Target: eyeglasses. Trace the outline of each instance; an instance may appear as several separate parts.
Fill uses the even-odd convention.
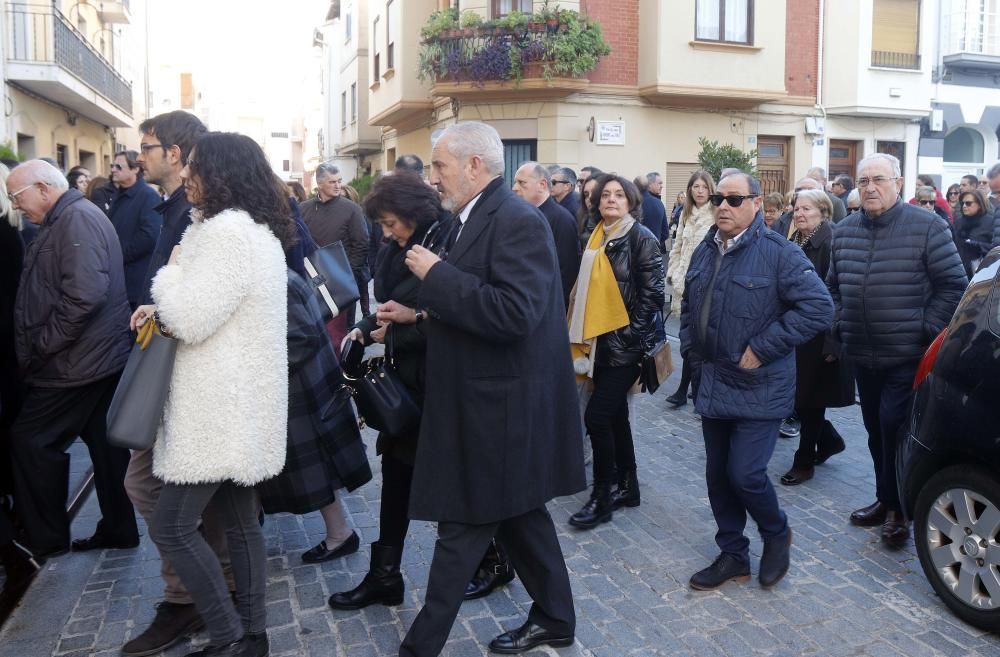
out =
[[[934,206],[936,202],[935,200],[931,199],[929,200],[922,200],[918,201],[919,205],[924,206]]]
[[[32,183],[12,193],[8,193],[7,197],[11,203],[16,203],[18,195],[29,189],[39,183]]]
[[[969,207],[974,206],[979,204],[975,201],[962,201],[961,205],[964,207]]]
[[[948,196],[957,196],[961,193],[957,190],[949,192],[948,191]]]
[[[115,163],[116,164],[112,164],[112,169],[118,171],[124,170],[123,169],[122,165]]]
[[[166,149],[165,145],[159,144],[140,144],[140,150],[145,153],[155,148],[162,148]]]
[[[718,194],[711,194],[708,198],[713,205],[717,207],[721,206],[722,202],[725,201],[733,208],[740,207],[746,199],[750,199],[759,197],[759,194],[742,195],[731,195],[725,196]]]
[[[879,186],[898,180],[898,177],[893,177],[877,176],[872,178],[859,178],[856,182],[856,186],[860,188],[865,188],[872,184]]]
[[[551,185],[562,184],[570,185],[573,184],[566,180],[558,180],[555,179],[551,180]]]

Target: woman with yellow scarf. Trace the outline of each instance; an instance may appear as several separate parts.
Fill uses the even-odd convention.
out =
[[[591,203],[597,207],[601,218],[590,238],[582,258],[580,272],[570,299],[568,316],[570,341],[576,372],[579,379],[592,378],[593,392],[585,410],[584,421],[593,446],[594,485],[590,499],[568,522],[575,527],[588,529],[610,520],[615,508],[639,506],[640,500],[633,443],[629,419],[627,392],[637,381],[643,356],[655,346],[655,322],[664,302],[664,272],[660,247],[656,237],[640,223],[641,197],[634,184],[618,175],[600,175],[591,196]],[[617,475],[617,489],[611,491]]]

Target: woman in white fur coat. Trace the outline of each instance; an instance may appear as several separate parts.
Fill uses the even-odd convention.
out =
[[[715,224],[715,212],[708,200],[709,195],[714,193],[715,185],[710,174],[704,171],[696,171],[689,179],[687,184],[684,205],[668,261],[667,280],[672,289],[671,310],[675,316],[680,317],[685,278],[691,258],[696,248],[704,239],[708,231]],[[674,408],[679,408],[686,404],[692,374],[690,365],[685,360],[682,370],[682,379],[676,392],[665,400]]]
[[[209,133],[198,142],[182,172],[187,197],[194,207],[193,221],[166,266],[160,269],[151,284],[155,306],[141,306],[133,316],[133,326],[141,325],[154,311],[162,328],[179,341],[169,395],[154,450],[154,474],[164,482],[151,527],[151,536],[165,557],[173,563],[207,628],[211,645],[193,655],[208,657],[261,656],[268,654],[265,605],[266,555],[254,485],[279,473],[284,467],[288,400],[286,266],[283,248],[294,240],[295,230],[284,191],[278,187],[264,153],[248,136],[224,133]],[[225,528],[236,588],[234,606],[217,557],[197,530],[201,515],[214,515]]]

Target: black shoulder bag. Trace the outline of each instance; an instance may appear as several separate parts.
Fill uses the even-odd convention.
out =
[[[344,375],[346,382],[345,386],[353,397],[358,411],[359,422],[362,426],[367,425],[390,436],[401,435],[418,427],[421,419],[421,411],[400,378],[393,359],[393,331],[391,325],[386,332],[386,351],[384,357],[373,357],[362,363],[356,376],[345,368]],[[342,362],[351,362],[350,351],[360,346],[349,340],[342,353]]]

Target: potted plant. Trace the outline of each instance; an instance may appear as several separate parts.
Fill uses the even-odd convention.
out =
[[[445,38],[447,32],[458,25],[458,18],[457,14],[453,9],[432,12],[421,31],[421,36],[423,41],[427,41],[439,38]]]
[[[481,27],[483,23],[483,19],[477,12],[471,11],[467,11],[462,14],[461,20],[462,36],[467,37],[471,37],[475,36],[476,30]]]
[[[595,22],[585,23],[574,13],[566,14],[567,26],[565,31],[550,37],[544,70],[546,79],[556,76],[575,77],[583,77],[597,66],[600,58],[610,53],[610,48],[604,39],[599,25]]]

